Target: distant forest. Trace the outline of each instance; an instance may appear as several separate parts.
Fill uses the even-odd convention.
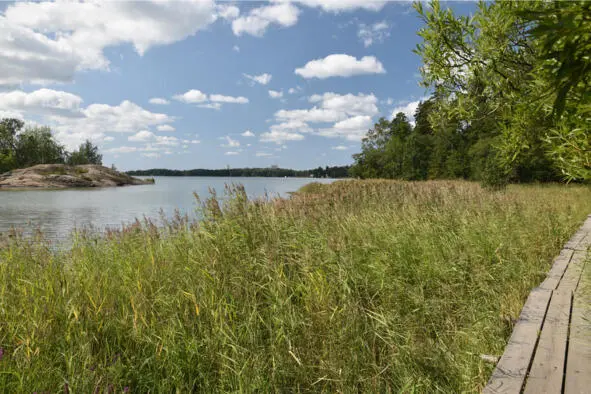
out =
[[[319,167],[315,169],[305,170],[296,170],[273,167],[263,168],[240,168],[218,169],[201,169],[183,170],[155,169],[128,171],[127,174],[133,176],[200,176],[223,177],[227,176],[236,177],[303,177],[326,178],[345,178],[349,176],[349,170],[350,166],[340,166],[328,167]]]

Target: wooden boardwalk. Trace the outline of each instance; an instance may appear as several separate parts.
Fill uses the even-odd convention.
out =
[[[587,272],[582,276],[583,270],[591,270],[591,262],[588,258],[587,253],[591,245],[591,214],[584,224],[565,245],[563,249],[555,259],[552,267],[544,281],[530,293],[504,352],[483,392],[487,394],[500,393],[591,393],[591,273]]]

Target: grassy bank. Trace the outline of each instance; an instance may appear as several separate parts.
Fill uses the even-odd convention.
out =
[[[233,191],[234,199],[223,209],[212,199],[203,202],[206,222],[189,224],[179,217],[161,229],[142,222],[104,238],[78,235],[69,251],[57,253],[42,244],[13,239],[0,250],[0,385],[7,392],[64,391],[65,384],[73,392],[184,392],[241,391],[443,392],[478,391],[494,367],[481,361],[480,354],[500,355],[526,295],[545,275],[553,258],[591,210],[591,190],[584,186],[513,186],[503,193],[486,192],[474,183],[460,182],[345,181],[313,188],[288,200],[249,203],[239,188]]]

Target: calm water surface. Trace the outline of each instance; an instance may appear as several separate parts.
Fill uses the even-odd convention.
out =
[[[162,210],[166,216],[172,216],[177,208],[182,213],[195,217],[196,202],[193,196],[193,191],[203,198],[209,196],[209,188],[215,189],[219,195],[224,195],[224,185],[235,183],[243,184],[249,197],[254,198],[263,196],[267,193],[272,196],[287,196],[289,192],[295,191],[302,186],[313,181],[328,183],[334,181],[329,179],[283,178],[228,178],[206,177],[155,177],[156,181],[154,185],[131,186],[115,188],[89,189],[52,190],[0,191],[0,233],[8,231],[13,227],[24,230],[26,234],[39,227],[48,238],[58,240],[68,238],[74,228],[92,228],[99,231],[109,228],[117,228],[138,218],[147,217],[158,219]]]

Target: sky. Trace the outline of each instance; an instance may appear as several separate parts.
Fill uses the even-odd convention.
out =
[[[17,117],[32,125],[49,125],[59,141],[71,150],[87,139],[100,146],[104,164],[123,170],[158,168],[176,169],[277,166],[298,169],[352,164],[352,154],[359,152],[362,137],[380,117],[390,118],[401,110],[411,119],[418,102],[430,93],[420,85],[420,57],[412,52],[421,39],[416,33],[423,24],[409,2],[367,0],[233,1],[196,0],[192,1],[35,2],[0,3],[0,117]],[[468,13],[475,4],[450,3],[458,13]]]

